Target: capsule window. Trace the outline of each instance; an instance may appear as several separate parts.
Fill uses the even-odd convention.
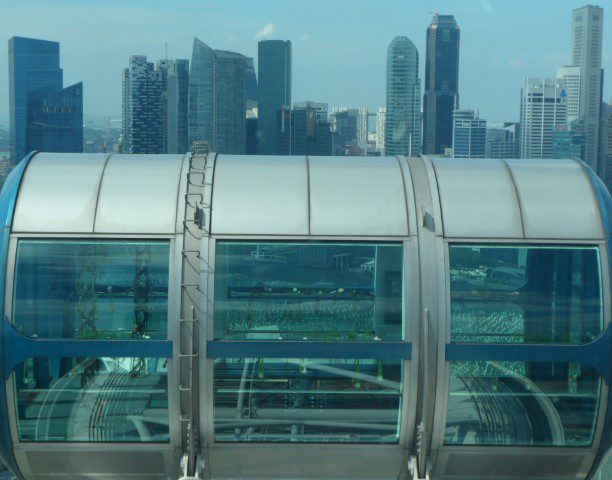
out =
[[[368,341],[382,340],[399,341],[404,338],[403,244],[377,243],[355,243],[217,242],[215,264],[215,339],[248,340]]]
[[[450,246],[450,312],[451,342],[464,343],[539,343],[582,344],[593,342],[603,331],[603,311],[599,254],[596,246],[510,246],[455,244]]]
[[[154,358],[67,358],[32,358],[27,360],[15,370],[14,375],[18,429],[21,442],[109,442],[122,443],[145,442],[169,442],[167,360]]]
[[[112,339],[167,339],[168,282],[169,268],[169,242],[159,241],[20,240],[18,244],[13,303],[13,324],[15,329],[25,336],[39,338]]]

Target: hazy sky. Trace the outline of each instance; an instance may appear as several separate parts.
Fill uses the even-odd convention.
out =
[[[256,58],[258,38],[289,39],[293,41],[293,101],[308,100],[323,101],[333,105],[366,106],[374,110],[385,102],[386,49],[396,35],[407,35],[417,46],[421,62],[419,74],[423,81],[425,32],[434,12],[455,15],[461,29],[459,90],[461,107],[479,109],[482,117],[494,122],[518,119],[521,82],[526,76],[555,76],[556,66],[569,62],[571,10],[586,3],[573,0],[213,0],[0,0],[0,122],[8,121],[8,80],[7,41],[13,35],[60,41],[65,85],[83,80],[85,114],[119,116],[121,109],[121,72],[131,54],[145,54],[151,62],[165,57],[165,43],[171,58],[190,58],[193,37],[197,36],[213,48],[233,50]],[[603,66],[606,71],[604,99],[612,99],[612,0],[598,2],[605,10]]]

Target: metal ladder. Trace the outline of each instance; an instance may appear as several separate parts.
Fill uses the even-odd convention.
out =
[[[206,301],[201,302],[207,286],[202,284],[201,275],[204,271],[207,279],[208,268],[203,269],[204,260],[201,251],[208,239],[209,227],[207,223],[210,218],[211,182],[214,163],[214,154],[210,154],[210,148],[206,142],[195,142],[192,146],[186,181],[185,206],[184,210],[181,285],[180,345],[179,358],[180,386],[180,417],[182,438],[184,449],[181,465],[181,476],[178,480],[201,480],[206,465],[201,454],[198,418],[199,406],[199,335],[205,313]]]

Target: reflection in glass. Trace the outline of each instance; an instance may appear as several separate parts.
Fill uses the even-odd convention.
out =
[[[23,335],[44,338],[120,339],[166,338],[169,255],[169,246],[168,242],[116,241],[85,241],[21,240],[18,245],[14,294],[13,316],[14,326]]]
[[[402,368],[400,363],[375,360],[261,359],[215,359],[214,414],[216,442],[298,442],[397,443],[400,423]]]
[[[216,248],[215,273],[215,339],[304,340],[401,340],[403,336],[403,257],[401,244],[277,243],[218,242]]]
[[[65,358],[57,359],[35,358],[26,361],[15,373],[15,383],[19,436],[23,442],[169,442],[168,396],[166,359],[124,358]]]
[[[592,342],[602,331],[603,318],[598,249],[594,247],[508,246],[455,244],[450,246],[451,318],[451,341],[462,343],[561,343],[580,344]]]
[[[445,445],[549,445],[582,447],[591,445],[597,416],[600,380],[596,372],[580,364],[569,363],[489,362],[452,362],[445,436]]]

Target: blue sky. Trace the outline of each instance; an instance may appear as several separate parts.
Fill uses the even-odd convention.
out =
[[[66,85],[83,80],[85,114],[118,116],[120,112],[121,72],[131,54],[146,54],[150,61],[164,58],[166,42],[170,58],[190,58],[193,37],[197,36],[213,48],[233,50],[256,58],[258,37],[288,39],[293,41],[293,100],[325,101],[332,105],[366,106],[372,109],[384,105],[386,48],[396,35],[406,35],[416,44],[421,60],[419,76],[423,79],[425,32],[433,13],[454,14],[461,28],[460,85],[460,107],[478,109],[482,117],[494,122],[518,120],[521,82],[526,76],[554,76],[556,67],[569,62],[571,11],[587,2],[568,0],[164,0],[0,0],[0,123],[8,120],[7,40],[15,35],[61,41],[61,61]],[[603,65],[606,71],[604,99],[612,99],[612,0],[598,2],[605,10]]]

